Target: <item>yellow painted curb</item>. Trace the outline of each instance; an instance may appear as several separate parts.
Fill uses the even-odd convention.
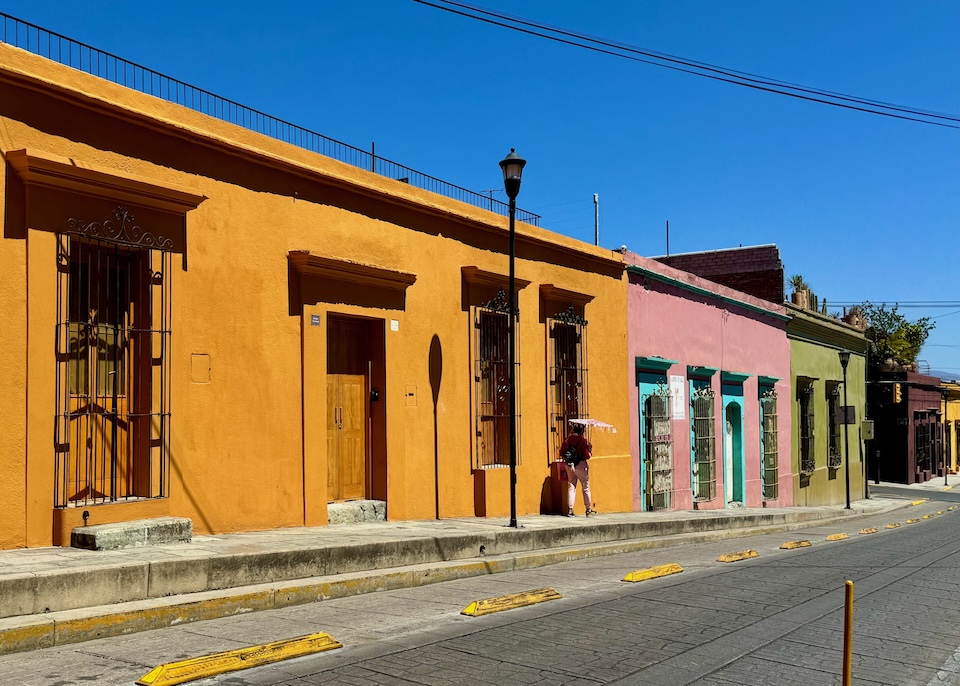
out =
[[[729,553],[721,555],[717,560],[719,562],[729,563],[757,557],[759,556],[758,552],[754,550],[745,550],[734,553]]]
[[[885,529],[893,529],[898,528],[902,525],[899,523],[893,523],[886,525]]]
[[[530,591],[526,591],[509,595],[475,601],[469,605],[460,613],[469,616],[479,616],[538,603],[563,598],[554,588],[544,588]]]
[[[326,633],[318,633],[297,638],[284,640],[263,645],[218,653],[183,661],[165,664],[157,667],[135,683],[141,686],[167,686],[235,671],[342,647],[341,643]]]
[[[912,502],[911,505],[915,506],[920,505],[927,501],[929,499],[924,498],[924,499],[917,500]]]
[[[922,521],[918,518],[913,518],[915,519],[910,519],[906,520],[906,523],[909,524],[918,523],[916,522]]]
[[[878,529],[874,527],[870,527],[872,528],[867,528],[860,530],[860,534],[873,534],[878,532]]]
[[[834,541],[843,540],[848,538],[848,534],[844,533],[839,533],[835,534],[827,535],[826,540],[829,541]]]
[[[626,575],[622,580],[626,582],[638,582],[683,572],[683,568],[678,564],[672,563],[635,571]]]
[[[780,549],[788,550],[811,546],[811,542],[808,540],[799,540],[797,541],[791,541],[783,543],[780,547]]]
[[[954,487],[953,485],[949,485],[945,487],[941,490],[944,492],[952,490]]]

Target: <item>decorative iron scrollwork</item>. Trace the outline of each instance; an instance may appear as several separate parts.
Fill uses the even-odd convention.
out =
[[[778,397],[777,391],[772,388],[768,390],[763,392],[761,398],[764,399],[776,400]]]
[[[107,219],[101,222],[87,222],[81,219],[69,218],[68,223],[69,231],[74,232],[86,237],[161,250],[173,250],[173,241],[169,238],[146,231],[135,223],[135,218],[125,206],[120,205],[113,212],[116,221]]]
[[[842,464],[842,460],[841,455],[834,453],[829,455],[828,462],[828,467],[833,470],[838,470]]]
[[[811,459],[805,459],[801,461],[800,473],[805,476],[809,476],[815,473],[816,467],[815,460]]]
[[[505,290],[501,288],[493,299],[481,304],[480,307],[485,309],[503,313],[509,313],[510,309],[507,296]],[[518,317],[519,315],[519,307],[514,307],[514,315]]]
[[[554,320],[562,323],[582,326],[586,326],[588,323],[586,319],[577,314],[572,303],[566,309],[552,316]]]

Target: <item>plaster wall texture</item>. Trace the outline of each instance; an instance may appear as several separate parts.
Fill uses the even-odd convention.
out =
[[[767,502],[771,507],[792,505],[793,472],[789,464],[791,424],[789,409],[790,385],[790,365],[784,308],[646,258],[627,252],[624,260],[647,273],[630,272],[627,298],[629,367],[628,372],[632,381],[630,405],[634,500],[634,509],[641,509],[639,446],[641,438],[638,388],[636,384],[636,358],[656,356],[678,361],[666,372],[667,377],[682,376],[684,381],[684,418],[673,420],[674,484],[673,506],[677,509],[692,508],[690,407],[688,366],[700,366],[751,375],[743,382],[744,420],[745,506],[756,507],[762,504],[760,437],[759,376],[776,377],[775,389],[778,395],[779,498]],[[711,377],[711,386],[716,393],[715,428],[718,470],[717,499],[696,504],[699,509],[723,508],[723,441],[725,422],[721,399],[721,374],[719,370]]]
[[[474,474],[472,324],[461,267],[470,266],[507,278],[508,219],[335,161],[0,45],[0,152],[5,156],[25,149],[109,176],[133,177],[159,188],[181,189],[203,198],[178,235],[172,278],[172,416],[170,497],[163,500],[91,507],[90,525],[158,516],[190,517],[198,534],[326,524],[326,325],[331,314],[382,322],[385,378],[378,407],[384,416],[385,493],[389,520],[472,516],[477,510],[477,478],[484,478],[485,514],[499,517],[508,513],[509,493],[505,468]],[[42,210],[32,207],[43,221],[17,217],[25,202],[8,196],[42,192],[14,178],[1,186],[5,222],[0,247],[0,302],[5,316],[0,342],[0,415],[5,423],[0,434],[0,496],[11,505],[0,548],[51,545],[78,522],[77,510],[51,511],[54,474],[51,451],[55,397],[53,334],[56,321],[56,222],[77,213],[60,195]],[[627,346],[622,322],[627,303],[621,256],[525,224],[517,224],[517,277],[531,283],[519,291],[520,435],[517,496],[520,515],[541,511],[548,488],[550,452],[546,314],[542,286],[553,285],[588,297],[590,413],[623,428],[629,423],[628,389],[621,369]],[[374,297],[346,281],[334,289],[301,288],[287,256],[298,251],[416,278],[399,297]],[[631,509],[629,432],[594,435],[593,488],[606,512]],[[443,369],[435,416],[428,362],[433,338],[439,340]],[[84,221],[107,219],[118,203],[100,197],[83,200]],[[133,206],[140,219],[167,215]],[[204,356],[199,377],[194,356]],[[9,161],[0,173],[13,177]]]
[[[792,392],[790,406],[793,427],[792,438],[793,471],[799,475],[800,469],[799,410],[798,392],[806,384],[812,381],[814,388],[812,399],[814,407],[814,455],[816,470],[811,476],[798,476],[794,483],[794,503],[799,506],[809,506],[843,504],[846,499],[846,458],[842,425],[839,449],[844,461],[841,469],[831,469],[828,465],[829,424],[827,391],[829,386],[839,384],[841,392],[839,400],[843,403],[842,372],[838,352],[845,347],[852,351],[847,370],[847,404],[856,407],[856,424],[849,426],[849,476],[851,501],[862,499],[864,490],[864,447],[860,437],[860,423],[865,417],[866,400],[865,387],[865,367],[866,341],[861,332],[845,324],[789,306],[788,310],[794,317],[788,327],[790,338]],[[802,323],[805,327],[802,333],[797,330]]]

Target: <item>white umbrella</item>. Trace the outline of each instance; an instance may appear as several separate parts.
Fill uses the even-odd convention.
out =
[[[596,419],[588,418],[582,419],[573,419],[569,420],[569,424],[577,424],[585,426],[588,426],[601,431],[608,431],[615,434],[617,431],[616,427],[608,423]]]

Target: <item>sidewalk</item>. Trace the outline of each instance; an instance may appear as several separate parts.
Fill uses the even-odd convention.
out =
[[[195,537],[191,543],[97,551],[63,548],[22,549],[0,552],[0,654],[78,642],[248,612],[292,606],[325,599],[547,565],[565,561],[672,545],[800,528],[809,524],[877,514],[909,505],[907,500],[875,498],[855,502],[849,511],[842,506],[742,509],[709,511],[600,514],[593,518],[532,515],[520,518],[521,529],[509,529],[507,519],[469,519],[364,523]]]

